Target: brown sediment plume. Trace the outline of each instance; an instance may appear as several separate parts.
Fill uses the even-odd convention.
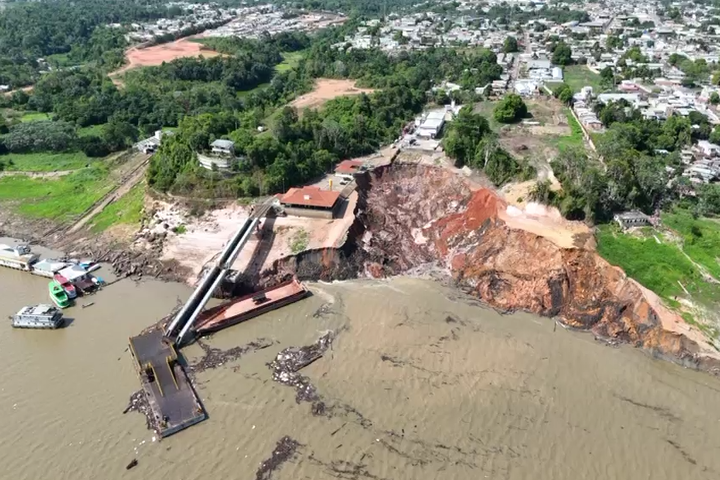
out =
[[[596,252],[591,231],[584,225],[563,220],[555,211],[539,207],[528,213],[508,205],[493,190],[478,187],[456,172],[440,167],[396,163],[364,174],[357,179],[360,193],[356,213],[356,221],[343,248],[310,251],[276,262],[273,269],[264,275],[264,282],[271,283],[295,273],[302,279],[332,280],[364,276],[377,278],[410,273],[434,273],[450,279],[455,286],[498,309],[506,311],[521,310],[556,318],[566,326],[590,331],[607,341],[629,343],[684,365],[720,374],[720,354],[699,330],[686,324],[676,313],[665,308],[657,297],[603,259]]]

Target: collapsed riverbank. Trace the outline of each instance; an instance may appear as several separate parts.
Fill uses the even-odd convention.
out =
[[[279,283],[296,274],[301,280],[339,280],[362,277],[380,278],[398,275],[425,275],[452,285],[502,311],[525,311],[556,318],[565,326],[588,331],[610,342],[629,343],[686,366],[720,374],[720,355],[705,334],[665,307],[659,298],[601,258],[596,252],[592,231],[583,224],[565,221],[556,211],[532,205],[523,210],[508,204],[493,190],[482,187],[452,168],[416,163],[398,161],[357,176],[358,191],[344,242],[332,242],[322,249],[310,244],[300,253],[284,252],[280,257],[238,277],[237,283],[225,285],[225,291],[237,294]],[[142,248],[106,240],[87,235],[63,250],[110,263],[118,276],[144,275],[172,281],[191,282],[196,273],[189,268],[185,258],[176,258],[166,251],[164,237],[143,242]],[[55,247],[58,239],[41,233],[52,227],[47,222],[9,221],[5,218],[0,224],[3,234]]]
[[[395,163],[366,173],[357,178],[359,194],[355,221],[342,248],[309,251],[276,261],[272,269],[263,273],[260,283],[269,285],[296,274],[300,279],[329,281],[359,277],[379,278],[405,274],[427,274],[446,281],[501,311],[525,311],[556,318],[565,326],[588,331],[610,342],[628,343],[686,366],[720,375],[720,354],[701,331],[689,325],[676,313],[666,308],[656,295],[641,286],[599,256],[590,230],[568,222],[549,210],[521,211],[507,204],[493,190],[481,188],[449,169],[425,165]]]

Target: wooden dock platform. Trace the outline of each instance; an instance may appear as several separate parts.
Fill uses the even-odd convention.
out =
[[[161,437],[166,437],[206,419],[207,415],[182,365],[179,361],[175,346],[169,343],[164,339],[162,330],[155,330],[138,336],[130,338],[130,347],[141,382],[147,396],[154,417],[151,421]]]

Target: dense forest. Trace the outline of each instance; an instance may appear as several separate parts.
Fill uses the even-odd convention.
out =
[[[158,0],[132,1],[100,0],[81,0],[73,2],[53,1],[24,2],[10,5],[0,14],[0,84],[10,85],[14,88],[34,83],[39,77],[39,71],[46,67],[39,60],[44,60],[51,64],[58,58],[62,59],[61,63],[78,64],[92,62],[112,68],[123,62],[122,50],[126,46],[123,30],[103,27],[112,23],[125,23],[170,18],[181,13],[177,7],[168,8],[165,1]]]

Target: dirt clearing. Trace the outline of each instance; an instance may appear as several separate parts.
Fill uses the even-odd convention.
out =
[[[205,48],[202,44],[190,40],[197,37],[187,37],[168,43],[145,48],[133,47],[126,51],[126,64],[120,69],[110,74],[110,77],[116,77],[131,69],[141,67],[162,65],[163,62],[169,62],[179,58],[190,57],[212,57],[222,55],[219,53]]]
[[[299,110],[306,108],[318,108],[328,101],[341,96],[356,95],[363,93],[369,94],[374,92],[374,89],[365,89],[356,87],[356,82],[352,80],[326,79],[318,79],[315,83],[314,89],[310,92],[299,97],[290,104]]]

